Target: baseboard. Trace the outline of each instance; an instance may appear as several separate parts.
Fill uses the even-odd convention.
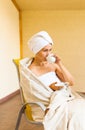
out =
[[[5,102],[9,100],[15,96],[20,93],[20,89],[19,89],[14,92],[5,97],[1,99],[0,100],[0,104]]]

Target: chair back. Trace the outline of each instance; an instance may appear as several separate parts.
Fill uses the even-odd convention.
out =
[[[19,63],[21,59],[20,58],[18,59],[13,59],[14,64],[16,67],[18,78],[20,88],[20,92],[22,104],[23,106],[26,102],[24,96],[24,94],[21,86],[20,85],[20,78],[19,67]],[[32,107],[28,104],[26,105],[25,114],[27,118],[28,119],[32,121],[33,121],[32,113],[31,108]]]

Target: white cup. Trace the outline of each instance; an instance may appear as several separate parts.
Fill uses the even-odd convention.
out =
[[[55,63],[56,59],[53,55],[54,54],[49,54],[46,58],[49,63]]]

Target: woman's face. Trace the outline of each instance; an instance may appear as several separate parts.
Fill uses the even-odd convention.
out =
[[[49,44],[46,46],[37,53],[36,56],[39,60],[44,61],[46,61],[46,57],[50,54],[52,53],[52,46],[53,45]]]

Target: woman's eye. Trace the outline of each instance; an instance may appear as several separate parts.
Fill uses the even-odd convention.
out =
[[[45,52],[49,51],[45,49],[46,50],[42,50]]]
[[[45,49],[42,51],[45,52],[49,50]]]

